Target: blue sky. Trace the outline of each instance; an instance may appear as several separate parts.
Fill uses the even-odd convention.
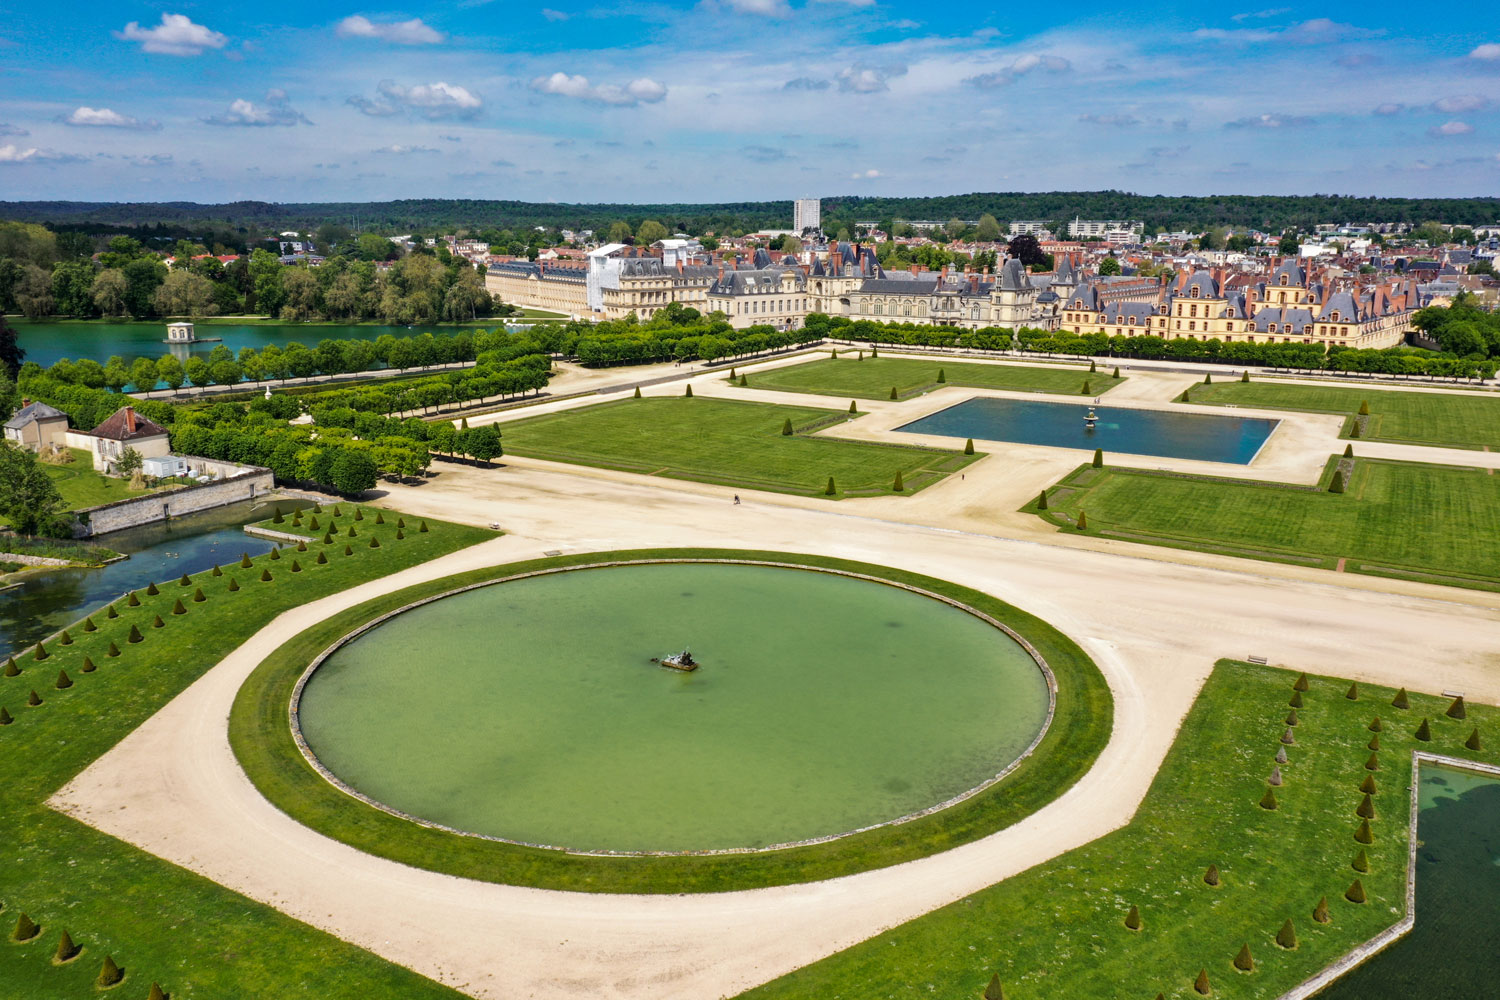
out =
[[[1165,3],[1073,11],[1067,4],[912,3],[907,0],[690,0],[682,3],[458,0],[443,3],[270,5],[19,0],[0,24],[0,199],[287,201],[452,197],[577,201],[723,201],[845,194],[917,195],[989,190],[1115,189],[1170,194],[1331,192],[1382,195],[1493,195],[1500,191],[1500,18],[1479,5],[1432,17],[1395,3],[1226,7]]]

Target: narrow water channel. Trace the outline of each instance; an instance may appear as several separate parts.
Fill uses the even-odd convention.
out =
[[[133,590],[237,560],[243,551],[255,556],[270,550],[272,542],[244,533],[242,525],[271,516],[271,506],[262,500],[240,503],[159,523],[98,536],[90,541],[131,557],[97,569],[60,569],[28,574],[21,586],[0,593],[0,648],[8,656]],[[300,501],[280,501],[283,511],[306,505]]]

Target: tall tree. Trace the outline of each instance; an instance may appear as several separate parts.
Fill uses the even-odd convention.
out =
[[[19,346],[17,332],[6,320],[4,314],[0,312],[0,364],[4,369],[9,379],[14,383],[27,352]]]
[[[57,514],[63,507],[63,500],[53,480],[47,475],[32,451],[9,442],[2,442],[0,446],[0,511],[18,533],[32,535],[53,527]]]

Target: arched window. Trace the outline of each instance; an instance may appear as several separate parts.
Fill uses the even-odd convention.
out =
[[[1190,297],[1194,298],[1198,298],[1200,294],[1200,288],[1195,283],[1190,289]]]
[[[1273,333],[1277,332],[1277,324],[1273,323],[1270,323],[1267,328],[1268,332]]]
[[[1279,277],[1279,284],[1283,286],[1288,285],[1289,281],[1289,277],[1286,273],[1282,273]]]

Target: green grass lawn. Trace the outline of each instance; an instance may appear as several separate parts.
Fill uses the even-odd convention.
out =
[[[836,497],[890,495],[897,472],[903,475],[905,493],[914,493],[983,456],[944,450],[851,441],[812,436],[809,432],[849,417],[842,411],[705,398],[651,397],[595,405],[501,424],[505,453],[740,488],[823,497],[829,476],[835,479]],[[784,437],[782,428],[789,419],[797,433]]]
[[[466,878],[572,891],[658,893],[730,891],[830,878],[907,861],[970,842],[1015,822],[1060,795],[1087,771],[1108,739],[1112,724],[1112,696],[1097,668],[1079,647],[1045,622],[984,594],[944,581],[890,568],[823,557],[729,550],[685,549],[589,553],[487,568],[414,586],[343,612],[293,638],[259,665],[237,695],[230,718],[230,742],[242,767],[264,796],[300,823],[359,849],[405,864]],[[1024,636],[1048,663],[1058,683],[1054,720],[1036,751],[1001,782],[967,800],[932,815],[819,844],[755,854],[598,858],[451,834],[391,816],[339,792],[307,764],[293,740],[286,712],[292,689],[313,658],[360,625],[415,601],[466,586],[534,570],[641,558],[759,559],[856,572],[918,587],[954,599],[1002,621]]]
[[[27,945],[0,942],[0,999],[31,1000],[95,995],[92,982],[106,953],[127,969],[127,979],[116,995],[142,999],[154,979],[176,999],[237,997],[449,998],[457,993],[46,808],[46,799],[272,618],[288,609],[493,537],[494,532],[431,521],[429,532],[410,531],[398,542],[394,524],[375,526],[370,512],[352,540],[342,536],[328,547],[327,564],[316,564],[319,539],[301,553],[289,546],[277,560],[263,554],[247,569],[226,565],[222,577],[202,572],[185,588],[175,580],[160,581],[156,597],[139,592],[139,608],[117,600],[118,619],[95,614],[96,632],[70,626],[71,645],[46,641],[47,658],[38,662],[31,650],[16,658],[21,676],[0,677],[0,701],[15,721],[0,728],[0,765],[5,776],[5,801],[0,813],[0,930],[8,937],[22,911],[43,925],[42,935]],[[79,960],[59,968],[50,961],[64,928],[86,949]],[[56,687],[60,669],[74,682],[64,691]],[[353,508],[345,504],[340,530],[353,522]],[[141,643],[127,642],[132,625],[145,637]],[[32,689],[44,700],[39,707],[26,706]],[[179,598],[188,613],[172,614]],[[112,640],[122,655],[106,655]],[[200,586],[207,600],[192,600]],[[85,672],[85,656],[97,669]],[[259,581],[266,568],[274,580]]]
[[[1371,413],[1359,437],[1376,440],[1472,449],[1500,449],[1500,395],[1484,397],[1448,392],[1424,392],[1330,386],[1306,386],[1254,380],[1250,383],[1226,382],[1192,387],[1190,397],[1193,403],[1284,409],[1356,416],[1362,402],[1368,402]],[[1350,421],[1346,421],[1344,436],[1348,438]]]
[[[1500,590],[1500,561],[1493,544],[1500,535],[1500,478],[1479,469],[1358,458],[1345,494],[1327,493],[1328,472],[1320,488],[1302,488],[1270,483],[1189,476],[1115,468],[1080,468],[1049,490],[1049,507],[1044,516],[1070,530],[1079,510],[1086,512],[1088,532],[1138,541],[1331,568],[1345,558],[1345,570]]]
[[[1236,1000],[1270,1000],[1398,920],[1403,910],[1412,749],[1492,762],[1500,760],[1500,710],[1470,705],[1465,722],[1443,717],[1449,700],[1413,695],[1409,711],[1392,708],[1392,691],[1360,685],[1357,701],[1347,700],[1349,682],[1311,678],[1273,811],[1260,807],[1293,694],[1294,673],[1227,661],[1219,663],[1186,719],[1141,808],[1125,828],[1024,873],[745,994],[746,1000],[977,998],[997,973],[1010,1000],[1097,1000],[1164,995],[1171,1000],[1198,1000],[1192,983],[1205,968],[1214,996]],[[1356,842],[1362,781],[1375,780],[1373,844]],[[1377,772],[1365,770],[1372,717],[1382,717]],[[1297,949],[1280,949],[1274,939],[1287,919],[1294,923]],[[1232,964],[1242,945],[1249,945],[1256,969],[1241,973]],[[1487,750],[1476,754],[1462,745],[1477,724]],[[1356,905],[1344,895],[1358,877],[1370,901]],[[1331,922],[1320,925],[1311,916],[1320,898],[1327,897]],[[1432,741],[1413,739],[1422,717],[1431,718]],[[1139,906],[1142,928],[1125,928],[1130,906]],[[1203,882],[1210,864],[1221,872],[1217,889]],[[1363,846],[1370,870],[1362,874],[1352,865]]]
[[[43,462],[39,463],[59,489],[67,509],[75,510],[142,496],[158,490],[154,487],[139,491],[129,489],[129,479],[108,477],[93,470],[91,454],[83,449],[70,449],[74,456],[74,461],[67,465],[54,465]]]
[[[1055,368],[967,363],[942,359],[866,358],[859,360],[847,356],[836,359],[825,359],[748,375],[747,382],[750,388],[887,400],[894,386],[899,398],[907,398],[937,387],[940,370],[949,385],[1058,394],[1097,395],[1108,391],[1121,382],[1104,369],[1091,373],[1084,368]]]

